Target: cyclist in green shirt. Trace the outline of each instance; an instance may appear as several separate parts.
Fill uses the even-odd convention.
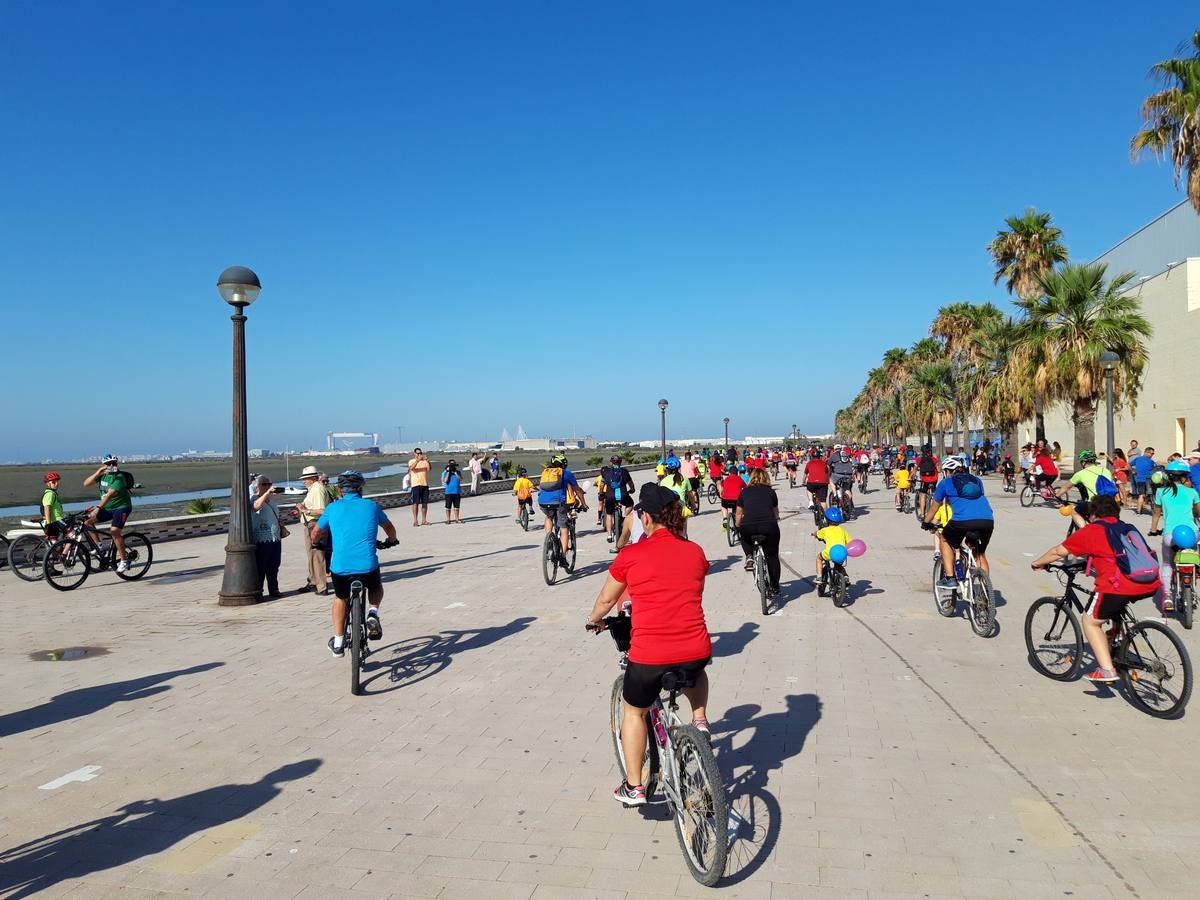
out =
[[[60,477],[59,473],[51,471],[44,476],[45,489],[41,501],[43,530],[48,538],[56,539],[64,535],[67,530],[64,520],[64,511],[58,492]]]
[[[111,524],[109,529],[119,560],[116,572],[125,572],[128,568],[125,545],[120,531],[132,512],[132,496],[133,479],[130,474],[119,469],[119,459],[110,455],[105,455],[100,467],[83,481],[85,487],[98,483],[100,488],[100,499],[98,504],[89,511],[88,525],[93,526],[98,522]]]
[[[1072,487],[1078,488],[1082,499],[1075,506],[1072,518],[1078,528],[1084,528],[1088,523],[1090,510],[1089,501],[1097,495],[1097,481],[1101,476],[1112,479],[1112,475],[1106,467],[1099,462],[1096,452],[1092,450],[1082,450],[1078,456],[1079,468],[1072,476],[1069,482],[1056,492],[1059,499],[1066,500]]]

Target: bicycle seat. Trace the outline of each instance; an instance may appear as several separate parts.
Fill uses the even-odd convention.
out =
[[[753,545],[757,547],[762,544],[766,540],[765,536],[759,534],[755,534],[750,536],[750,540]]]
[[[694,685],[696,680],[695,674],[681,669],[671,669],[664,674],[662,680],[662,689],[667,692],[671,693],[675,693]]]

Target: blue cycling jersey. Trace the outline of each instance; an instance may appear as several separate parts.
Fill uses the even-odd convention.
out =
[[[328,530],[332,536],[333,550],[330,569],[335,574],[342,575],[363,574],[371,572],[379,568],[376,544],[378,527],[390,521],[377,503],[353,493],[348,493],[327,507],[317,523],[319,528]]]

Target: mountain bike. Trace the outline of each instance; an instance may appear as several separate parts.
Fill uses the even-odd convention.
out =
[[[119,562],[116,547],[109,534],[101,535],[96,527],[87,525],[86,513],[68,516],[65,520],[68,530],[67,536],[50,547],[43,560],[43,569],[46,580],[54,588],[61,591],[73,590],[84,583],[92,571],[116,570]],[[125,547],[127,568],[124,572],[116,571],[117,577],[128,582],[142,578],[150,568],[153,558],[153,547],[149,539],[140,533],[129,531],[122,534]]]
[[[763,615],[769,615],[771,602],[777,597],[777,592],[771,589],[769,574],[765,552],[763,547],[764,537],[758,534],[750,536],[750,540],[754,547],[753,560],[753,571],[756,587],[760,596],[761,610]]]
[[[357,578],[351,582],[344,634],[350,654],[351,669],[350,678],[352,695],[357,696],[361,694],[361,674],[370,651],[366,624],[367,612],[367,591],[362,581]],[[377,550],[387,549],[399,543],[389,541],[376,541]]]
[[[840,608],[845,606],[848,600],[849,582],[849,577],[843,563],[835,563],[828,559],[823,558],[821,575],[816,584],[818,597],[829,595],[833,600],[835,607]]]
[[[6,560],[9,567],[20,579],[27,581],[38,581],[44,577],[44,561],[50,543],[43,534],[28,533],[17,536],[7,547]]]
[[[690,873],[697,882],[710,887],[716,884],[724,873],[729,847],[728,823],[729,811],[728,798],[707,736],[679,718],[677,696],[694,683],[693,676],[682,670],[671,670],[663,677],[662,692],[667,695],[666,703],[659,695],[647,714],[647,743],[640,780],[646,789],[647,803],[665,803],[672,816],[678,841]],[[625,780],[629,780],[621,737],[624,712],[623,671],[613,684],[610,701],[610,725],[618,770]],[[611,633],[620,652],[619,664],[622,670],[626,668],[632,617],[622,614],[605,618],[601,626]],[[660,792],[662,800],[653,799]]]
[[[996,631],[995,602],[989,575],[978,566],[975,559],[975,553],[979,545],[979,536],[974,532],[967,532],[961,546],[955,553],[955,572],[956,588],[940,588],[938,582],[943,576],[941,553],[934,553],[932,580],[935,608],[943,617],[954,617],[957,612],[957,601],[960,597],[966,605],[966,613],[974,632],[981,637],[991,637]]]
[[[1132,611],[1132,603],[1128,603],[1108,632],[1113,664],[1132,704],[1149,715],[1160,718],[1174,718],[1182,713],[1190,697],[1193,673],[1189,654],[1181,639],[1167,626],[1152,620],[1137,620]],[[1063,561],[1046,565],[1045,569],[1056,573],[1065,590],[1061,597],[1041,597],[1031,605],[1025,619],[1025,640],[1030,663],[1041,674],[1056,680],[1067,681],[1074,679],[1081,668],[1084,643],[1079,617],[1086,614],[1085,596],[1074,581],[1087,568],[1085,560],[1070,557]]]
[[[550,586],[554,585],[559,568],[569,574],[574,572],[577,552],[576,535],[576,520],[575,513],[571,512],[568,517],[568,550],[565,556],[562,551],[558,527],[552,527],[545,535],[542,550],[542,570],[545,582]]]

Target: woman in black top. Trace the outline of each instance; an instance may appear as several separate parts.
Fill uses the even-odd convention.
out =
[[[739,530],[743,550],[746,556],[745,569],[750,572],[753,568],[752,554],[754,549],[750,538],[755,535],[763,535],[763,547],[767,562],[771,591],[779,591],[781,568],[779,554],[780,537],[778,496],[771,486],[770,477],[764,469],[754,469],[751,475],[750,482],[742,491],[737,502],[736,525]]]

